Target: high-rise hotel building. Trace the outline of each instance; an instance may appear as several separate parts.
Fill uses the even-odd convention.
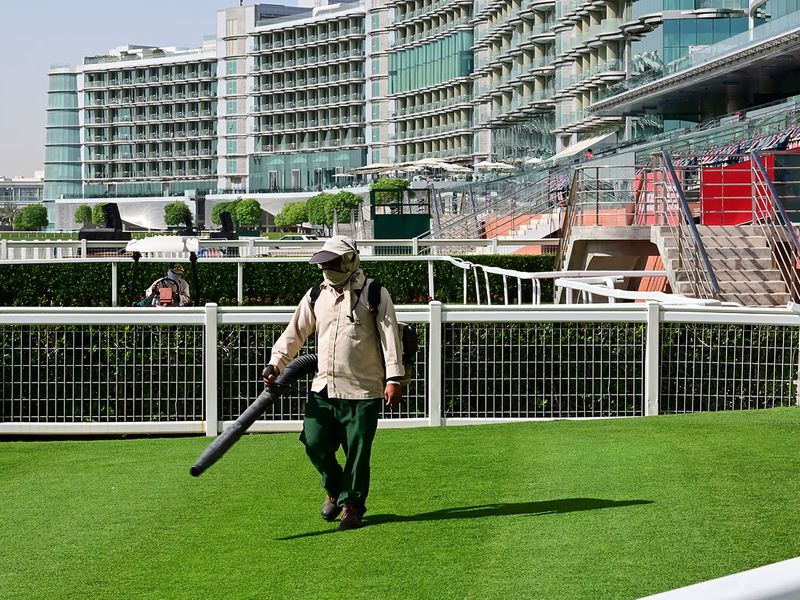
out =
[[[549,156],[599,136],[621,137],[635,133],[635,118],[594,115],[589,108],[611,89],[661,60],[678,58],[748,27],[747,0],[368,0],[308,8],[260,4],[219,10],[215,35],[193,50],[123,45],[102,56],[87,57],[82,65],[50,70],[45,177],[45,199],[116,196],[138,197],[182,194],[186,191],[252,193],[313,191],[342,183],[338,176],[360,166],[438,158],[470,165],[485,159],[506,161]]]

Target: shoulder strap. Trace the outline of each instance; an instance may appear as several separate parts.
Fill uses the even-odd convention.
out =
[[[315,304],[321,292],[321,288],[319,284],[318,284],[311,287],[309,291],[309,301],[312,311],[314,310]]]
[[[167,277],[163,277],[156,282],[156,289],[160,289],[166,286],[170,287],[179,292],[180,287],[178,282]]]
[[[367,299],[370,311],[374,314],[377,313],[380,304],[382,284],[375,280],[368,280],[367,285]],[[315,304],[321,293],[321,286],[318,284],[311,287],[309,291],[309,302],[313,312]],[[362,288],[356,291],[356,304],[363,290]]]
[[[378,281],[373,279],[368,282],[367,299],[370,311],[374,314],[376,314],[380,305],[382,284]]]

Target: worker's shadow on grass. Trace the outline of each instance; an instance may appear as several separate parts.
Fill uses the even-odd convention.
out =
[[[571,512],[651,504],[653,500],[614,500],[591,498],[568,498],[552,500],[514,503],[500,503],[450,508],[413,515],[379,514],[365,516],[364,521],[365,526],[372,526],[390,523],[415,522],[519,515],[520,516],[538,516]],[[333,533],[338,530],[334,528],[279,538],[276,540],[290,540]]]

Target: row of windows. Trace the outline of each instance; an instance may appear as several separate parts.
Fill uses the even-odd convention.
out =
[[[149,110],[141,109],[135,111],[131,109],[108,110],[90,110],[86,112],[85,121],[87,125],[121,122],[190,119],[216,118],[216,103],[198,105],[152,106]]]
[[[126,85],[155,81],[175,81],[200,78],[211,78],[216,77],[216,61],[185,65],[177,65],[154,67],[144,67],[111,71],[89,72],[85,74],[85,83],[87,87],[96,83],[107,86]]]
[[[349,57],[363,57],[365,53],[363,43],[359,41],[353,41],[318,45],[293,51],[283,51],[274,55],[257,56],[254,62],[254,70],[265,70],[285,68],[302,65],[345,59]]]
[[[195,189],[199,191],[215,191],[217,187],[216,180],[205,181],[199,180],[194,180],[190,182],[154,183],[127,183],[105,184],[85,184],[84,189],[84,197],[96,197],[103,196],[110,191],[116,195],[125,197],[148,196],[164,194],[177,195],[188,189]],[[217,171],[215,165],[211,172]]]
[[[85,171],[88,179],[105,178],[109,179],[143,177],[182,176],[208,176],[216,173],[215,161],[207,160],[199,161],[186,161],[175,163],[166,162],[162,163],[156,162],[150,162],[145,164],[123,163],[108,165],[101,164],[87,165]]]
[[[330,84],[352,80],[365,79],[365,73],[361,65],[354,65],[348,68],[345,64],[317,70],[300,70],[290,73],[260,77],[254,87],[254,92],[261,92],[277,90],[288,88],[303,87]]]
[[[367,122],[363,112],[349,112],[345,110],[332,110],[321,114],[317,112],[298,112],[284,119],[278,118],[267,118],[257,119],[255,129],[261,132],[265,132],[289,129],[298,129],[330,126],[335,125],[362,124]]]
[[[663,10],[667,11],[678,10],[696,10],[714,8],[722,8],[734,10],[747,10],[748,6],[748,0],[663,0]]]
[[[288,155],[284,154],[257,156],[251,157],[249,163],[249,186],[251,191],[260,190],[296,190],[318,186],[340,184],[332,175],[366,164],[366,149],[349,149],[346,150],[322,151]]]
[[[139,144],[135,145],[127,144],[116,146],[96,146],[85,149],[84,155],[87,160],[122,159],[180,158],[198,156],[216,156],[216,144],[191,142],[193,143],[167,144],[152,143],[147,145]]]
[[[364,17],[350,17],[341,19],[318,23],[285,31],[276,31],[261,33],[256,39],[254,51],[285,48],[284,47],[315,42],[341,36],[364,34]]]
[[[25,187],[0,187],[0,203],[13,202],[39,202],[42,198],[43,186],[27,186]]]
[[[146,130],[139,130],[134,134],[129,131],[121,132],[117,131],[110,133],[108,128],[91,129],[84,138],[87,143],[97,143],[120,142],[140,140],[171,140],[185,138],[208,137],[216,137],[216,127],[200,128],[175,128],[171,126],[163,127],[151,127]]]
[[[84,100],[86,105],[131,104],[135,103],[158,102],[173,100],[181,100],[205,97],[217,97],[216,83],[200,85],[192,85],[160,86],[108,93],[102,92],[86,92]]]
[[[323,88],[315,92],[311,91],[294,94],[288,93],[278,93],[260,98],[253,105],[254,112],[268,111],[321,106],[350,102],[363,102],[365,97],[362,86],[340,86],[328,88]]]

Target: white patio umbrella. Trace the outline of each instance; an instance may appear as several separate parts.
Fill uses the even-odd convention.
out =
[[[486,170],[514,170],[515,167],[506,163],[486,161],[482,161],[475,164],[475,167]]]
[[[446,171],[454,173],[471,173],[474,169],[460,165],[453,164],[449,163],[442,163],[441,168]]]
[[[395,169],[398,167],[395,165],[384,163],[373,163],[363,167],[359,167],[351,169],[351,173],[365,174],[372,173],[377,173],[383,171],[387,169]]]
[[[185,253],[198,252],[199,248],[199,241],[197,237],[183,236],[152,236],[144,238],[130,240],[125,247],[127,251],[134,252]]]

